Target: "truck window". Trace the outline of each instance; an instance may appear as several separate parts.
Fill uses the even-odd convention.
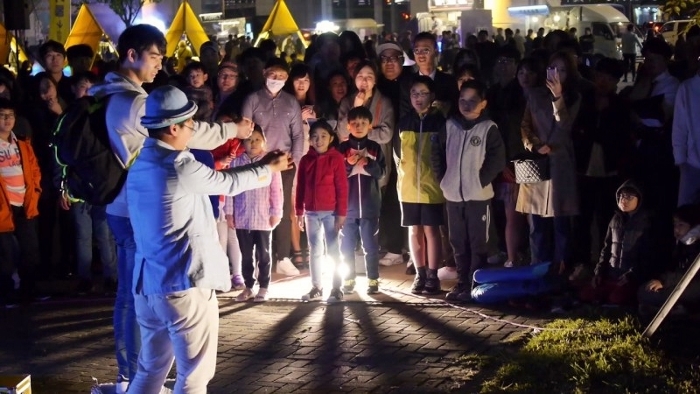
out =
[[[674,31],[674,27],[675,23],[668,23],[664,24],[661,30],[663,32],[672,32]]]
[[[608,24],[604,23],[597,22],[593,22],[591,25],[592,30],[592,34],[597,37],[601,37],[606,40],[614,40],[614,36],[611,28]]]

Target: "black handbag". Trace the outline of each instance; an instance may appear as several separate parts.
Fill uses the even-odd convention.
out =
[[[514,165],[515,178],[516,184],[525,184],[536,183],[549,180],[550,178],[549,156],[531,152],[527,152],[512,161]]]

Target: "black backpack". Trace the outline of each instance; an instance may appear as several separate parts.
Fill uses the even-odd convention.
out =
[[[93,205],[105,205],[111,203],[119,193],[125,182],[127,171],[121,164],[113,152],[109,140],[106,122],[107,97],[98,98],[87,96],[73,102],[59,118],[54,129],[51,144],[55,154],[55,158],[60,170],[60,180],[61,190],[67,192],[70,198],[82,200]]]

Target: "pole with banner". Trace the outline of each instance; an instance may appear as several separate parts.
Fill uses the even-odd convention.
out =
[[[71,4],[70,0],[50,0],[50,20],[49,39],[56,41],[63,44],[66,40],[70,31],[70,26]]]

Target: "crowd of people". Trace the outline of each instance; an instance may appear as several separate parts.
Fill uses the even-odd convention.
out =
[[[676,57],[663,39],[651,37],[642,45],[643,63],[632,64],[634,83],[620,91],[619,84],[628,68],[619,59],[586,57],[580,42],[564,31],[540,32],[532,42],[511,38],[497,42],[485,30],[468,37],[450,60],[439,61],[438,38],[427,31],[409,38],[411,48],[388,39],[370,48],[353,32],[315,36],[302,61],[291,63],[277,56],[276,46],[263,43],[222,59],[216,42],[205,43],[179,73],[165,67],[165,37],[150,25],[136,25],[119,36],[117,65],[90,67],[91,52],[48,41],[40,47],[39,60],[46,71],[31,77],[0,70],[0,264],[0,297],[5,307],[50,296],[36,285],[42,275],[63,275],[77,270],[79,294],[94,292],[93,239],[99,252],[104,290],[116,292],[115,325],[119,382],[145,388],[164,378],[177,351],[163,352],[166,303],[213,336],[203,343],[172,343],[203,352],[188,360],[177,360],[187,384],[206,385],[215,368],[214,291],[238,290],[237,301],[267,301],[271,272],[293,276],[308,268],[311,276],[310,291],[298,295],[306,301],[340,301],[356,287],[355,254],[363,255],[368,281],[367,294],[380,292],[380,266],[405,264],[415,294],[437,295],[446,290],[447,300],[470,302],[473,272],[490,264],[512,267],[552,261],[552,276],[583,301],[658,309],[700,250],[700,114],[691,103],[700,101],[700,27],[694,27],[686,34],[682,57]],[[100,207],[70,198],[57,176],[51,141],[57,119],[73,101],[88,95],[107,99],[106,122],[112,151],[129,174],[126,185],[112,203]],[[536,183],[517,183],[514,162],[529,154],[547,156],[550,176]],[[680,298],[683,308],[700,303],[700,282],[696,278]],[[323,288],[324,255],[334,264],[331,290]],[[457,280],[453,289],[443,289],[442,280]],[[66,56],[74,75],[62,74]],[[178,304],[189,290],[192,304]],[[191,306],[200,305],[205,315],[195,313]]]

